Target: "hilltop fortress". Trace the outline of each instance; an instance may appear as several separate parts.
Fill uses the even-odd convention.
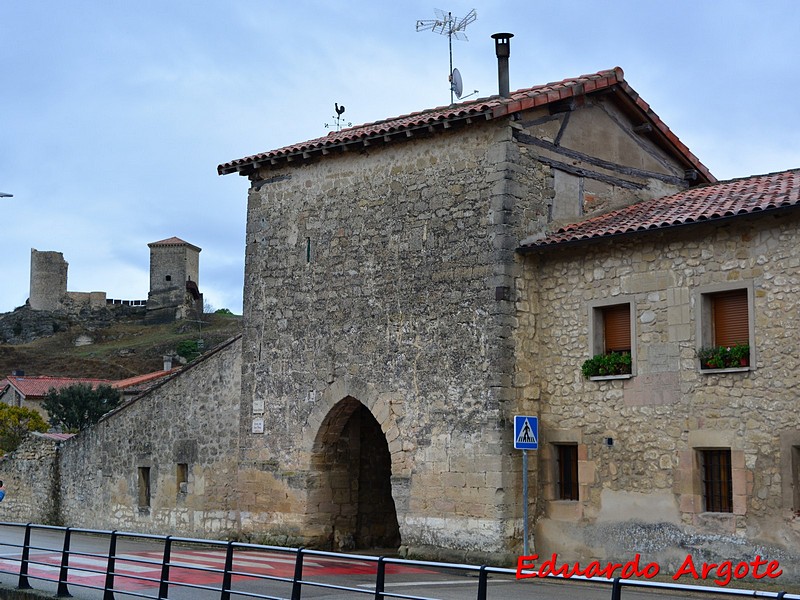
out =
[[[147,300],[122,300],[108,299],[106,293],[101,291],[81,292],[67,291],[68,265],[61,252],[31,250],[30,289],[28,306],[35,311],[79,313],[85,309],[96,309],[108,306],[140,306],[146,310],[146,321],[154,323],[168,322],[187,318],[202,313],[203,301],[198,285],[199,279],[199,254],[202,249],[175,237],[147,244],[150,249],[150,289]]]

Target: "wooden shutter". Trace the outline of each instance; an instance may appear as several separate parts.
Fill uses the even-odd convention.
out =
[[[579,500],[578,463],[577,445],[556,445],[556,446],[558,457],[558,479],[557,483],[558,487],[558,498],[562,500]]]
[[[714,345],[729,347],[739,343],[749,343],[749,328],[748,311],[747,290],[743,289],[716,294],[712,297],[713,307],[714,333]]]
[[[629,352],[631,348],[630,304],[622,304],[603,308],[604,338],[604,349],[606,353],[615,352]]]
[[[732,479],[731,454],[729,449],[723,450],[702,450],[704,495],[705,499],[705,510],[711,512],[732,512]]]

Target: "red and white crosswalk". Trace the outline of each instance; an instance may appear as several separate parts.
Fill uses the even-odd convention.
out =
[[[173,583],[189,583],[203,585],[221,585],[226,556],[223,550],[172,550],[170,558],[169,581]],[[160,581],[162,553],[156,551],[118,554],[115,560],[113,589],[118,590],[135,590],[158,587]],[[233,560],[233,582],[254,579],[263,575],[292,578],[295,568],[295,559],[294,555],[269,552],[236,551]],[[346,575],[375,575],[376,563],[371,561],[329,557],[306,556],[303,563],[303,577]],[[103,587],[106,577],[107,559],[74,554],[69,557],[68,583]],[[58,581],[60,569],[61,553],[32,553],[27,573],[32,577]],[[385,569],[387,574],[433,573],[428,570],[409,566],[388,564]],[[19,559],[1,558],[0,571],[19,574],[20,565]]]

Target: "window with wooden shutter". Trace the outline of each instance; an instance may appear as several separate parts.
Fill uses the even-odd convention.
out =
[[[701,450],[704,504],[707,512],[732,512],[732,480],[731,453],[730,449]]]
[[[728,292],[719,293],[712,295],[713,333],[713,345],[730,347],[740,343],[749,343],[749,323],[747,289],[741,289]]]
[[[556,444],[557,458],[557,475],[556,473],[557,498],[561,500],[579,500],[578,466],[578,450],[577,445],[571,444]]]
[[[630,304],[619,304],[602,308],[604,336],[604,353],[617,352],[630,352],[631,346]]]

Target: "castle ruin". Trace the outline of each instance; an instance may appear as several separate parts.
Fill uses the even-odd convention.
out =
[[[115,305],[140,306],[146,309],[146,322],[159,323],[197,317],[203,313],[203,297],[199,290],[199,255],[201,249],[176,237],[166,239],[148,244],[150,251],[150,289],[147,300],[122,300],[108,299],[105,291],[77,292],[67,290],[68,272],[68,263],[61,252],[31,249],[30,288],[28,306],[35,311],[78,313],[85,309],[93,310]]]

